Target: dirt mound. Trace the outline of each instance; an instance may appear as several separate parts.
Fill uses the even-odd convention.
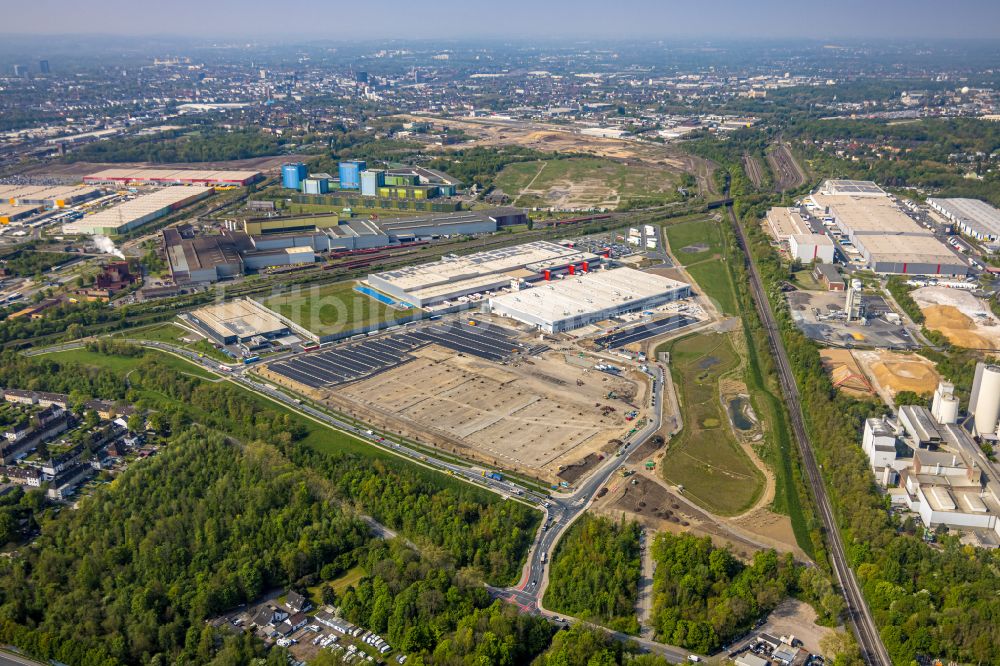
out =
[[[977,327],[974,321],[955,306],[947,305],[931,305],[921,309],[925,316],[925,324],[929,329],[941,332],[953,345],[969,348],[983,348],[994,349],[998,348],[994,342],[976,332]]]
[[[895,394],[901,391],[911,391],[920,394],[933,392],[939,381],[939,377],[932,364],[921,357],[914,356],[895,359],[884,359],[871,364],[871,369],[880,385],[889,389]]]

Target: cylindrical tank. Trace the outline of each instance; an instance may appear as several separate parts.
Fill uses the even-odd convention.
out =
[[[307,175],[307,169],[305,163],[290,163],[282,165],[282,184],[284,188],[299,190],[302,181]]]
[[[984,366],[980,379],[974,409],[976,431],[980,434],[994,433],[997,429],[1000,418],[1000,367],[993,365]]]
[[[959,400],[956,398],[943,398],[940,403],[938,412],[939,412],[938,421],[943,424],[954,424],[958,422],[959,408]]]

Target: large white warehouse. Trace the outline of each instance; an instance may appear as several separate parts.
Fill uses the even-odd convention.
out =
[[[928,198],[926,203],[957,225],[960,231],[978,240],[992,242],[1000,239],[1000,210],[989,204],[978,199],[962,198]]]
[[[560,280],[541,282],[530,288],[511,292],[490,298],[489,309],[495,314],[510,317],[549,333],[568,331],[625,313],[653,307],[690,296],[690,286],[681,282],[630,268],[617,268],[573,275]]]
[[[85,216],[62,227],[65,234],[93,234],[114,235],[123,234],[208,196],[214,192],[213,187],[201,186],[173,186],[142,195],[111,208]]]
[[[939,239],[900,210],[876,184],[863,181],[829,181],[824,182],[819,191],[810,197],[812,203],[826,216],[832,218],[833,222],[861,254],[868,268],[877,273],[921,275],[965,275],[969,267]]]
[[[510,286],[512,281],[531,280],[554,277],[557,273],[586,271],[597,266],[602,259],[598,255],[580,251],[547,241],[536,241],[520,245],[500,248],[461,256],[449,255],[436,262],[404,267],[369,275],[367,281],[368,285],[390,296],[418,307],[444,306],[457,299]]]

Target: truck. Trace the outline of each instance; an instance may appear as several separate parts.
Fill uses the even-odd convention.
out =
[[[484,475],[487,478],[498,481],[503,481],[503,475],[498,472],[489,472]]]
[[[547,560],[547,552],[545,551],[543,551],[541,557],[542,564],[543,562],[544,564]]]

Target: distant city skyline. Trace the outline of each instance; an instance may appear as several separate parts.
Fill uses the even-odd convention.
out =
[[[424,4],[400,0],[381,0],[376,4],[335,0],[303,0],[282,4],[260,0],[219,0],[211,3],[189,0],[147,5],[129,0],[38,0],[6,6],[1,32],[21,35],[51,34],[170,35],[201,37],[286,37],[343,39],[499,37],[514,38],[675,38],[680,37],[734,39],[774,38],[813,39],[1000,38],[1000,4],[994,0],[880,0],[841,0],[832,3],[805,0],[716,0],[710,3],[670,0],[506,0],[502,2],[439,0]]]

